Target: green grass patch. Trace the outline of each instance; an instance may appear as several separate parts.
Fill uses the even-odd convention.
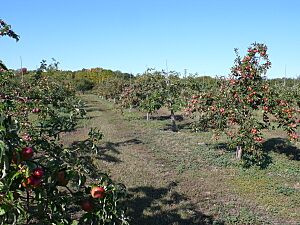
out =
[[[121,116],[121,111],[115,110],[112,103],[97,99],[93,96],[87,96],[90,101],[100,101],[102,108],[105,112],[89,112],[90,117],[97,116],[92,120],[95,122],[88,122],[88,126],[95,124],[100,119],[105,120],[107,127],[105,131],[114,139],[116,134],[121,135],[118,139],[131,138],[132,134],[144,144],[138,148],[145,148],[149,153],[147,160],[158,160],[157,164],[165,176],[160,180],[159,173],[155,179],[162,183],[169,177],[175,177],[180,183],[181,179],[192,186],[191,190],[182,189],[189,195],[205,208],[209,208],[209,213],[215,215],[226,224],[296,224],[300,219],[300,162],[286,152],[291,148],[284,146],[290,143],[281,144],[284,136],[282,131],[268,134],[268,151],[272,161],[265,170],[254,166],[248,169],[241,168],[240,162],[235,160],[235,151],[231,151],[227,147],[228,140],[222,136],[218,142],[212,140],[212,132],[191,133],[185,129],[175,133],[167,129],[171,121],[166,119],[166,114],[162,114],[164,119],[152,119],[146,121],[144,113],[136,110],[124,110]],[[111,124],[117,125],[120,130],[116,131],[111,128]],[[132,171],[136,171],[135,164],[140,162],[128,162],[133,165]],[[142,179],[149,181],[149,175],[145,175]],[[297,156],[297,145],[292,153]],[[185,119],[177,124],[182,124],[186,123]],[[206,192],[210,193],[207,198],[204,193]]]

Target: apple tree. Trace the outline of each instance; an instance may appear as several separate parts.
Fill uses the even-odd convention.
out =
[[[102,135],[99,131],[91,130],[87,139],[76,143],[70,146],[66,146],[59,140],[60,136],[75,129],[78,120],[84,111],[72,88],[53,80],[44,73],[36,74],[23,80],[4,66],[1,66],[0,77],[0,224],[73,224],[77,221],[81,224],[128,224],[128,219],[125,214],[121,201],[127,195],[124,185],[114,183],[106,174],[99,172],[93,167],[91,155],[95,150]],[[6,25],[5,32],[1,32],[1,36],[6,35],[8,25]],[[8,36],[15,37],[10,31]]]
[[[151,114],[157,110],[159,110],[163,105],[163,97],[162,93],[163,89],[164,77],[159,72],[155,71],[153,73],[152,69],[148,69],[143,75],[137,77],[131,87],[132,91],[131,96],[136,103],[135,106],[139,107],[142,111],[145,111],[147,116],[146,117],[148,121],[149,119]]]
[[[268,57],[266,44],[253,43],[249,48],[246,55],[242,58],[239,55],[237,50],[235,63],[228,78],[224,78],[220,79],[218,92],[214,93],[202,93],[190,101],[190,106],[185,110],[191,114],[197,113],[201,121],[207,122],[206,127],[212,127],[219,131],[225,132],[231,141],[230,146],[236,148],[236,159],[243,159],[246,167],[255,164],[264,166],[267,155],[263,148],[264,137],[263,132],[276,127],[270,123],[270,116],[275,117],[275,125],[282,128],[287,131],[288,135],[291,140],[298,140],[297,128],[299,125],[299,105],[295,99],[290,97],[282,98],[281,94],[276,90],[270,87],[266,79],[265,75],[271,64]]]

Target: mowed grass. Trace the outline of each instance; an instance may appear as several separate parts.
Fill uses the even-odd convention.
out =
[[[299,146],[292,147],[287,144],[282,131],[270,132],[267,135],[266,147],[269,152],[271,163],[264,169],[254,167],[247,169],[242,168],[239,163],[234,160],[234,152],[226,148],[227,141],[223,136],[217,141],[213,140],[211,132],[192,133],[189,127],[190,119],[178,117],[180,132],[171,132],[167,110],[162,110],[153,116],[153,120],[145,121],[144,114],[135,110],[126,110],[122,113],[112,103],[105,101],[94,95],[85,95],[81,97],[87,104],[88,115],[86,120],[81,121],[80,128],[71,135],[64,136],[64,140],[69,143],[73,141],[86,138],[85,134],[92,127],[96,127],[102,130],[105,136],[101,148],[100,157],[95,157],[94,163],[100,171],[107,172],[112,176],[114,180],[125,184],[128,188],[130,196],[127,203],[133,224],[300,224],[300,177]]]

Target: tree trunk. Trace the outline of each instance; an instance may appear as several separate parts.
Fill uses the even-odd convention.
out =
[[[171,109],[171,116],[172,130],[173,132],[177,132],[178,130],[177,131],[176,119],[175,114],[173,109]]]
[[[241,146],[237,146],[236,151],[236,158],[237,160],[241,160],[242,158],[242,147]]]
[[[146,120],[149,121],[150,115],[149,117],[149,112],[147,112],[146,116]]]

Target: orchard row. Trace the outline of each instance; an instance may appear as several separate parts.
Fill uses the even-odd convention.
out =
[[[194,129],[201,131],[213,129],[215,139],[223,133],[227,135],[230,140],[230,146],[236,149],[236,156],[238,160],[242,159],[246,167],[255,164],[262,166],[266,158],[266,153],[263,148],[264,136],[265,131],[279,128],[285,130],[290,141],[297,141],[299,137],[298,129],[300,122],[300,87],[298,81],[289,86],[278,85],[272,80],[268,80],[265,76],[271,65],[267,52],[267,48],[264,44],[254,43],[249,47],[246,56],[240,57],[236,49],[236,59],[228,77],[213,78],[189,76],[181,79],[178,73],[151,70],[147,70],[144,74],[125,79],[117,78],[107,79],[94,86],[94,91],[101,97],[112,100],[123,108],[137,108],[147,113],[148,120],[152,113],[165,106],[169,110],[173,131],[177,131],[175,112],[180,112],[192,118],[194,122]]]
[[[124,185],[115,183],[104,173],[96,169],[90,164],[92,155],[97,151],[97,144],[102,137],[102,133],[94,129],[90,131],[88,139],[69,146],[64,146],[60,140],[62,134],[73,131],[76,127],[78,121],[85,113],[82,102],[75,96],[75,91],[69,83],[61,82],[48,75],[55,71],[55,67],[46,65],[43,60],[40,68],[32,74],[24,74],[28,71],[23,69],[21,74],[17,74],[9,70],[1,61],[0,68],[0,171],[0,224],[128,224],[128,219],[120,201],[127,195]],[[4,21],[0,20],[0,36],[8,36],[17,40],[19,38]]]

